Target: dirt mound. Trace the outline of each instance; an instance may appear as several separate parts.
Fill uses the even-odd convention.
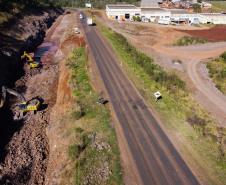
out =
[[[180,32],[186,33],[194,37],[204,38],[210,40],[211,42],[215,42],[224,41],[226,40],[226,26],[214,26],[216,27],[206,30],[176,30]]]
[[[85,41],[84,37],[80,37],[77,35],[72,35],[69,37],[61,44],[60,49],[62,50],[67,49],[68,46],[75,47],[84,46],[86,45],[86,41]]]

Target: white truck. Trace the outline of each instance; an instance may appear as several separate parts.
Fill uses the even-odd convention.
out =
[[[80,19],[83,19],[83,15],[81,13],[79,16]]]
[[[92,18],[88,17],[87,18],[87,24],[91,26],[93,25],[93,23]]]
[[[159,19],[158,21],[158,25],[159,24],[169,25],[170,23],[170,21],[169,20]]]

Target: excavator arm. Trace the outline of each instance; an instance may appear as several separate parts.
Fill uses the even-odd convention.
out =
[[[31,69],[32,68],[36,68],[40,66],[41,64],[40,63],[35,61],[36,60],[31,57],[31,56],[26,53],[26,51],[24,51],[24,55],[20,58],[23,59],[25,56],[27,60],[28,58],[28,63]]]
[[[15,91],[5,86],[3,86],[2,89],[2,95],[1,108],[3,106],[6,99],[6,92],[7,92],[15,96],[19,97],[22,101],[23,103],[21,104],[26,104],[26,100],[22,95]]]
[[[23,54],[22,58],[26,57],[30,60],[28,61],[34,62],[34,60],[31,56],[26,53],[26,51],[24,51],[24,56]]]

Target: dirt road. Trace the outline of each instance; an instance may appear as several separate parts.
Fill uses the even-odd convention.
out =
[[[10,96],[10,98],[0,112],[1,116],[0,132],[0,184],[43,184],[45,181],[45,175],[49,159],[49,143],[46,133],[46,128],[50,120],[50,112],[56,101],[59,70],[59,61],[57,57],[54,57],[61,39],[62,35],[68,27],[69,23],[69,15],[60,15],[48,32],[44,45],[39,46],[39,52],[41,49],[41,61],[43,64],[42,68],[29,69],[27,65],[24,66],[25,74],[15,84],[15,90],[22,94],[28,101],[34,98],[39,99],[42,105],[40,110],[33,116],[31,112],[27,112],[23,117],[19,113],[18,104],[22,102],[19,100]]]
[[[86,35],[86,37],[98,68],[108,95],[112,110],[115,113],[119,123],[117,127],[120,137],[119,142],[124,143],[124,150],[127,150],[128,155],[130,162],[130,173],[134,175],[133,180],[128,184],[200,184],[179,153],[172,144],[160,126],[158,121],[154,116],[139,94],[128,79],[115,60],[105,40],[103,41],[103,35],[99,32],[97,27],[88,27],[85,20],[81,20],[82,25]]]

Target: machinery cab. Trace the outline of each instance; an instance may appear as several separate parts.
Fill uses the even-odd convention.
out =
[[[26,102],[23,102],[23,103],[19,105],[19,110],[24,111],[28,110],[27,109],[27,105]]]
[[[40,102],[37,100],[32,101],[29,105],[28,103],[28,106],[26,102],[23,102],[23,103],[19,105],[19,109],[22,111],[34,111],[38,110],[40,106]]]

